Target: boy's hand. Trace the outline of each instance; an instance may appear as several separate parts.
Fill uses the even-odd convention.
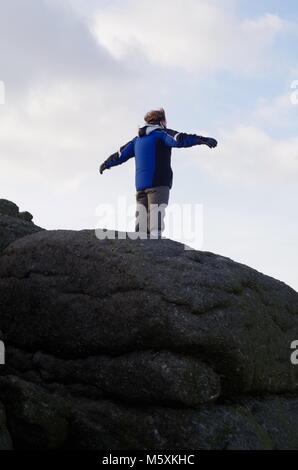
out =
[[[105,170],[107,169],[106,164],[105,162],[100,166],[99,171],[101,175],[102,175]]]
[[[216,140],[216,139],[211,138],[207,137],[204,137],[204,139],[203,144],[207,145],[209,148],[213,148],[217,147],[218,143]]]

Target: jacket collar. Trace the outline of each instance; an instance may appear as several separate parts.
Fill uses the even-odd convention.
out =
[[[162,126],[158,125],[154,125],[150,124],[143,127],[139,128],[139,137],[143,137],[150,134],[152,132],[156,130],[163,129],[165,129]]]

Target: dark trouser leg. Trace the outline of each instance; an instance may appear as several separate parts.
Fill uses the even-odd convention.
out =
[[[139,233],[142,233],[147,235],[149,231],[148,218],[148,197],[145,189],[144,191],[138,191],[136,195],[136,202],[137,206],[136,211],[136,220],[135,231]]]
[[[168,205],[169,199],[169,195],[170,189],[166,186],[158,186],[160,187],[153,188],[146,190],[148,198],[149,216],[149,226],[150,236],[153,238],[160,238],[164,229],[164,221],[166,209]]]

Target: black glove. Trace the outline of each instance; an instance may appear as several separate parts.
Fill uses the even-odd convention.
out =
[[[213,148],[217,147],[218,143],[215,139],[207,137],[202,137],[202,144],[204,144],[208,146],[209,148]]]
[[[101,175],[102,175],[105,170],[107,169],[106,164],[106,162],[105,162],[100,166],[99,171]]]
[[[117,152],[112,155],[101,165],[99,171],[101,175],[106,169],[109,169],[109,166],[106,165],[112,163],[119,158],[119,153]]]

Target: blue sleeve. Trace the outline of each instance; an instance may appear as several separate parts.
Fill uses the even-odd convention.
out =
[[[168,147],[173,148],[186,148],[202,144],[202,142],[203,144],[202,137],[194,134],[190,134],[182,133],[174,131],[167,129],[166,131],[162,132],[162,140],[164,144]]]
[[[116,153],[112,155],[106,160],[105,164],[108,169],[112,167],[120,165],[135,156],[134,151],[134,146],[136,138],[132,140],[120,148],[119,152]]]

